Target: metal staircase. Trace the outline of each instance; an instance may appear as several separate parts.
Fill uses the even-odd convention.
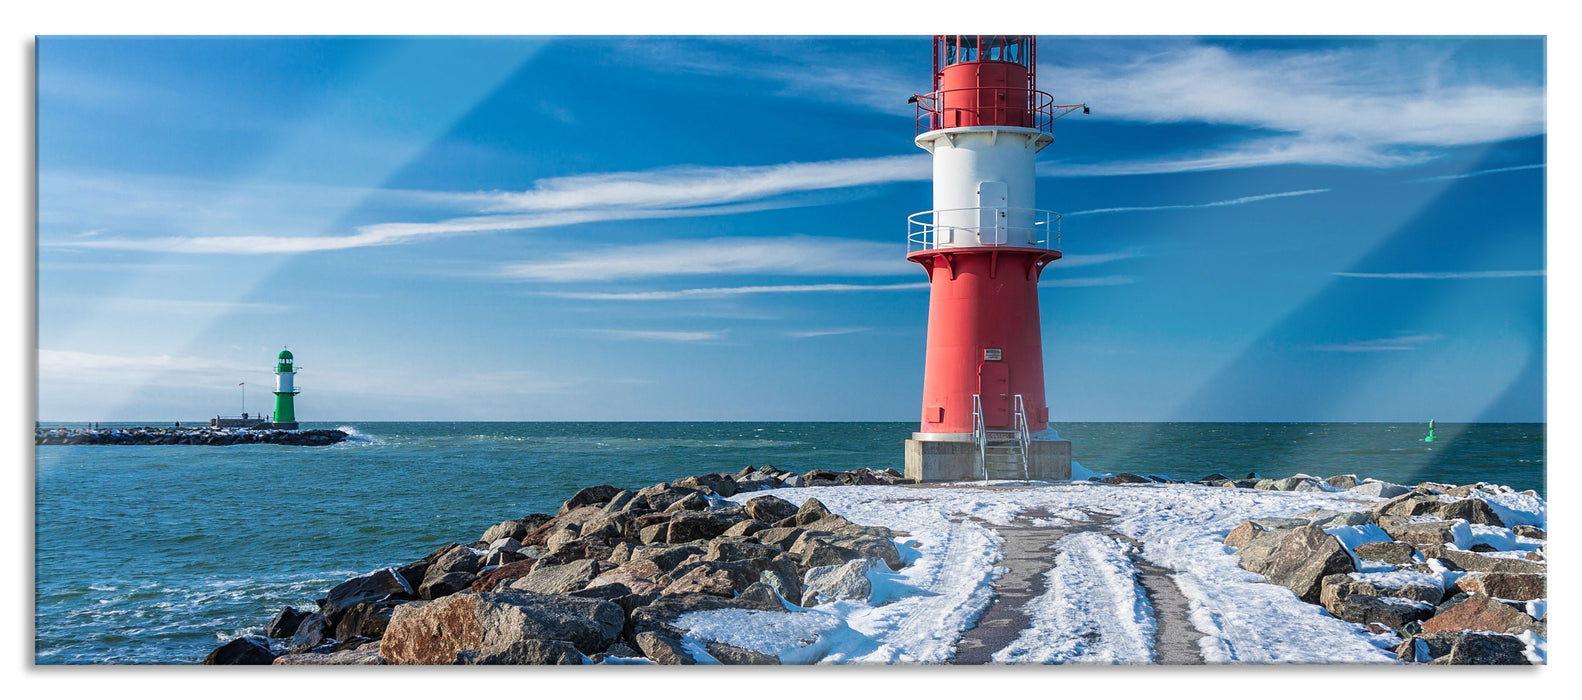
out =
[[[981,395],[975,394],[973,398],[974,422],[974,436],[978,451],[980,472],[984,480],[1029,480],[1028,461],[1030,434],[1022,394],[1014,395],[1013,413],[1014,417],[1013,430],[990,430],[986,428],[982,406]]]

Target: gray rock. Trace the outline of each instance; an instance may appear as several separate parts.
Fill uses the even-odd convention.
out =
[[[768,523],[776,522],[795,515],[799,512],[799,508],[790,502],[772,495],[765,495],[749,499],[744,506],[746,513],[752,518]]]
[[[1360,495],[1384,498],[1393,498],[1411,492],[1406,487],[1381,481],[1366,481],[1348,490],[1348,492]]]
[[[723,497],[728,497],[738,493],[738,484],[728,476],[717,474],[705,474],[677,479],[672,485],[678,487],[696,489],[705,493]]]
[[[1526,537],[1543,540],[1547,540],[1546,531],[1536,527],[1524,525],[1516,525],[1511,528],[1512,533],[1520,537]]]
[[[800,606],[811,607],[834,600],[849,599],[867,601],[873,591],[868,575],[869,571],[882,564],[879,560],[865,557],[834,566],[819,566],[808,569],[802,582],[803,594]]]
[[[753,533],[752,538],[764,544],[784,550],[788,550],[806,532],[803,528],[791,527],[773,527]]]
[[[432,600],[444,597],[470,588],[474,581],[479,577],[475,574],[462,571],[457,571],[436,576],[433,572],[426,576],[419,590],[421,597],[425,600]]]
[[[749,518],[744,513],[727,511],[723,509],[697,512],[689,511],[674,514],[669,522],[667,541],[671,543],[683,543],[699,540],[709,540],[719,536],[735,524]]]
[[[797,526],[802,527],[833,514],[817,499],[810,498],[805,500],[801,507],[794,514]]]
[[[558,513],[565,514],[580,507],[587,505],[602,505],[607,503],[617,495],[622,490],[610,485],[600,485],[584,488],[575,493],[572,497],[563,503]]]
[[[1435,496],[1427,495],[1417,492],[1411,492],[1392,498],[1385,502],[1374,506],[1373,510],[1381,516],[1387,515],[1402,516],[1430,515],[1438,512],[1443,503]]]
[[[520,639],[477,649],[465,649],[457,652],[454,664],[459,665],[581,665],[590,663],[589,659],[568,642],[536,639]]]
[[[1455,542],[1454,530],[1456,521],[1441,521],[1411,522],[1400,516],[1380,516],[1377,525],[1396,541],[1417,545],[1436,545]]]
[[[320,611],[331,624],[335,624],[346,611],[359,603],[374,602],[391,598],[408,599],[415,598],[417,593],[409,583],[392,568],[383,568],[367,574],[350,579],[336,586],[329,591]]]
[[[1480,594],[1504,600],[1527,601],[1547,598],[1547,574],[1535,573],[1476,572],[1459,577],[1452,590],[1472,594]]]
[[[539,563],[526,575],[508,586],[508,590],[528,593],[549,595],[565,593],[583,588],[607,567],[601,561],[584,559],[561,565],[546,565]]]
[[[529,533],[549,520],[550,516],[542,514],[533,514],[522,518],[504,521],[487,529],[479,539],[486,542],[494,542],[500,539],[509,537],[520,541]]]
[[[234,639],[210,652],[202,662],[206,665],[270,665],[276,656],[271,652],[266,637],[247,636]]]
[[[376,639],[382,637],[395,609],[402,601],[387,600],[371,603],[360,603],[345,613],[334,629],[335,639],[347,640],[357,637]]]
[[[1352,551],[1359,560],[1374,561],[1397,565],[1409,565],[1415,562],[1416,550],[1408,543],[1392,542],[1370,542],[1357,545]]]
[[[1545,563],[1521,559],[1514,559],[1502,557],[1492,557],[1472,552],[1451,549],[1442,544],[1422,545],[1416,547],[1425,559],[1438,559],[1449,564],[1455,569],[1466,571],[1481,571],[1505,573],[1547,573],[1547,567]]]
[[[1396,648],[1397,657],[1400,661],[1423,663],[1442,657],[1449,653],[1454,644],[1463,634],[1455,632],[1440,632],[1427,634],[1416,634],[1408,638]]]
[[[759,520],[753,519],[740,522],[734,525],[723,533],[721,537],[747,537],[755,533],[769,528],[768,524]]]
[[[288,652],[293,654],[306,652],[319,646],[330,639],[329,625],[325,617],[318,613],[312,613],[303,619],[288,645]]]
[[[1522,640],[1514,636],[1502,634],[1483,634],[1475,633],[1461,636],[1453,645],[1448,655],[1448,665],[1528,665],[1529,661],[1524,654],[1525,644]]]
[[[1361,512],[1345,512],[1322,518],[1314,521],[1313,525],[1326,528],[1346,527],[1364,525],[1370,522],[1368,514]]]
[[[1325,604],[1326,610],[1339,619],[1361,624],[1378,623],[1397,630],[1412,622],[1429,618],[1435,609],[1431,606],[1415,605],[1410,601],[1398,598],[1388,599],[1363,594],[1344,595]]]
[[[664,512],[669,513],[675,513],[683,511],[699,511],[706,510],[709,505],[708,499],[700,492],[694,492],[675,502],[665,509]]]
[[[685,650],[677,634],[664,630],[648,630],[634,635],[633,641],[645,657],[661,665],[693,665],[697,663],[690,653]]]
[[[1346,475],[1338,475],[1330,477],[1324,481],[1330,486],[1342,489],[1350,489],[1358,485],[1357,479],[1355,475],[1348,474]]]
[[[1471,523],[1503,527],[1505,525],[1484,500],[1476,498],[1465,498],[1461,500],[1445,503],[1441,503],[1438,512],[1440,517],[1447,520],[1458,519]]]
[[[647,545],[634,549],[632,556],[632,561],[652,561],[660,571],[667,573],[676,569],[679,565],[690,557],[696,555],[700,556],[706,553],[705,549],[696,545],[678,544],[658,544],[656,545]]]
[[[636,498],[646,500],[649,508],[656,511],[664,511],[677,501],[681,500],[692,494],[702,494],[699,490],[680,487],[676,487],[669,484],[657,484],[645,488],[637,492]]]
[[[780,484],[784,487],[796,488],[805,486],[805,478],[801,475],[797,475],[793,474],[784,478]]]
[[[293,636],[303,620],[313,613],[309,611],[303,611],[287,606],[274,616],[265,629],[264,635],[269,638],[289,638]]]
[[[1293,529],[1282,540],[1261,572],[1269,582],[1291,589],[1301,599],[1310,603],[1318,603],[1323,577],[1335,574],[1348,573],[1356,570],[1351,556],[1338,539],[1325,533],[1319,528],[1307,526]]]
[[[869,558],[865,554],[859,551],[833,544],[823,539],[813,539],[800,551],[800,557],[797,561],[797,570],[805,576],[807,571],[817,567],[843,565],[850,561]]]
[[[1443,598],[1444,590],[1441,585],[1408,584],[1403,586],[1390,587],[1356,579],[1346,574],[1339,574],[1325,577],[1322,581],[1319,603],[1327,607],[1333,602],[1351,595],[1364,595],[1382,598],[1396,598],[1413,600],[1427,605],[1430,613]],[[1397,628],[1401,625],[1390,625]]]
[[[762,558],[767,559],[772,558],[782,553],[780,549],[772,546],[763,544],[751,539],[723,536],[710,540],[704,558],[708,560],[723,561],[738,561]]]

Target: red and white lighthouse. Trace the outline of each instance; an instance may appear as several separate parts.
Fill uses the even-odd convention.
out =
[[[918,111],[916,144],[933,155],[933,208],[910,216],[908,257],[926,270],[931,287],[921,428],[907,443],[907,475],[920,480],[1009,479],[1069,479],[1070,450],[1068,442],[1036,440],[1048,425],[1037,284],[1044,267],[1061,258],[1059,214],[1036,207],[1034,157],[1052,142],[1052,122],[1084,105],[1058,105],[1036,86],[1036,37],[985,35],[943,35],[934,37],[933,91],[914,97]]]

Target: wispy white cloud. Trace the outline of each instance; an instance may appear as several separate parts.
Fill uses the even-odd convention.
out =
[[[1078,254],[1064,255],[1054,264],[1061,268],[1089,266],[1138,257],[1142,255],[1142,250],[1136,248],[1125,251],[1095,254]]]
[[[604,329],[587,329],[583,332],[618,340],[627,340],[673,342],[704,342],[718,340],[724,337],[727,331],[684,331],[660,330]]]
[[[1242,127],[1281,134],[1229,146],[1224,153],[1097,166],[1088,175],[1201,170],[1287,163],[1388,167],[1433,157],[1430,149],[1491,142],[1540,134],[1546,130],[1544,85],[1515,81],[1497,73],[1455,63],[1449,49],[1382,43],[1365,47],[1303,51],[1234,51],[1220,46],[1176,45],[1106,61],[1087,61],[1077,65],[1041,65],[1039,70],[1069,98],[1093,105],[1095,117],[1157,124],[1200,123]]]
[[[1504,270],[1500,271],[1427,272],[1334,272],[1335,276],[1372,279],[1423,280],[1482,279],[1503,278],[1538,277],[1547,275],[1545,270]]]
[[[1323,188],[1254,195],[1205,203],[1103,208],[1078,211],[1065,214],[1066,217],[1108,213],[1190,209],[1234,206],[1273,199],[1322,193],[1332,191],[1327,188]]]
[[[1444,336],[1432,334],[1410,334],[1378,339],[1362,340],[1336,344],[1325,344],[1312,346],[1311,350],[1327,352],[1369,352],[1392,351],[1408,351],[1417,349],[1421,344],[1440,339]]]
[[[927,282],[867,285],[838,283],[822,284],[745,286],[628,292],[578,292],[552,291],[538,292],[542,296],[572,299],[607,301],[660,301],[693,298],[715,298],[754,294],[844,292],[866,292],[926,289],[931,285]]]
[[[1428,177],[1409,180],[1405,182],[1415,183],[1463,179],[1501,173],[1521,171],[1534,169],[1545,168],[1546,164],[1540,163],[1489,169],[1457,174]]]
[[[483,212],[523,212],[598,209],[610,207],[662,209],[701,206],[761,199],[791,193],[930,179],[932,162],[927,154],[810,162],[795,162],[762,166],[680,167],[644,171],[591,174],[538,180],[525,192],[452,193],[448,198]]]
[[[789,274],[827,276],[850,275],[895,275],[916,273],[916,267],[904,259],[904,244],[809,236],[757,237],[734,237],[660,242],[579,252],[552,259],[518,262],[501,266],[498,274],[509,279],[554,282],[567,282],[714,274]]]
[[[1053,277],[1044,277],[1038,285],[1048,287],[1082,287],[1105,286],[1115,286],[1131,284],[1135,282],[1133,278],[1126,276],[1106,276],[1102,277],[1069,278]]]
[[[873,329],[864,327],[862,328],[848,328],[807,330],[785,331],[784,335],[795,338],[809,338],[851,334],[865,332]]]

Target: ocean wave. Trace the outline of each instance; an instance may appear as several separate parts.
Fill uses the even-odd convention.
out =
[[[359,443],[366,445],[386,445],[386,441],[381,438],[363,433],[353,426],[347,425],[339,425],[335,429],[347,434],[347,438],[340,444]]]

